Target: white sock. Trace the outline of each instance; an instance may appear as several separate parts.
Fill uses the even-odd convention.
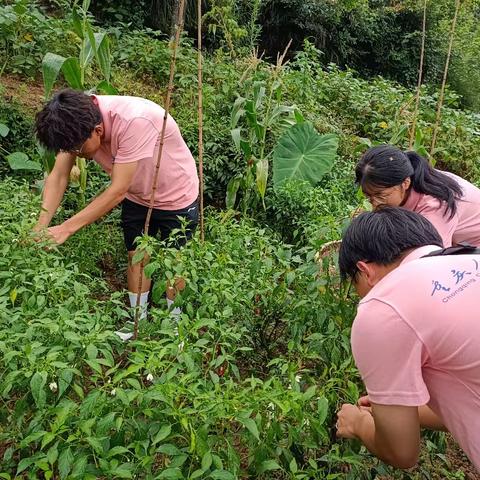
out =
[[[149,292],[144,292],[140,294],[140,306],[139,304],[140,312],[139,319],[142,320],[146,319],[147,313],[147,304]],[[137,300],[138,294],[136,293],[128,292],[130,304],[133,309],[137,306]]]
[[[171,315],[177,323],[179,320],[179,318],[182,312],[182,311],[180,307],[176,307],[172,309],[170,313]],[[167,299],[167,308],[170,309],[174,302],[174,300],[170,299],[167,296],[166,301]]]

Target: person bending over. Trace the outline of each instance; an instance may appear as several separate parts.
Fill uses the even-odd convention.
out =
[[[354,219],[344,235],[339,254],[339,267],[343,278],[350,278],[361,299],[352,328],[351,341],[353,355],[369,396],[361,398],[358,405],[344,404],[338,413],[337,436],[345,438],[357,438],[375,455],[385,462],[399,468],[409,468],[416,464],[419,455],[421,427],[450,431],[478,470],[480,470],[480,320],[478,310],[480,294],[480,254],[438,256],[442,242],[440,236],[432,224],[421,215],[401,208],[385,207],[373,212],[364,213]],[[436,251],[437,255],[424,257]]]
[[[131,264],[135,251],[134,239],[142,235],[150,199],[165,110],[153,102],[142,98],[123,96],[88,95],[80,91],[65,89],[55,94],[36,115],[36,134],[41,144],[47,149],[56,153],[55,165],[45,182],[42,207],[36,230],[48,228],[48,233],[57,244],[61,245],[74,233],[103,216],[118,204],[122,204],[121,223],[129,259],[127,274],[127,281],[131,305],[136,306],[140,263]],[[148,233],[154,237],[159,231],[162,239],[167,238],[171,231],[181,226],[181,217],[187,221],[186,237],[192,236],[198,221],[198,207],[197,202],[199,183],[194,159],[181,134],[178,126],[170,115],[167,120],[161,163],[154,198],[154,208]],[[69,175],[77,156],[95,160],[111,178],[111,184],[82,210],[61,224],[48,227],[62,200],[69,180]],[[140,305],[145,310],[151,281],[143,276]],[[174,293],[171,288],[167,295],[171,303]],[[128,333],[119,336],[126,339],[133,335]],[[186,239],[178,239],[178,245]]]
[[[356,167],[356,180],[374,208],[384,205],[399,206],[421,214],[433,224],[441,236],[445,247],[461,242],[467,242],[480,247],[480,189],[467,181],[453,174],[437,170],[430,166],[427,160],[413,151],[405,152],[391,145],[381,145],[369,149],[362,157]]]

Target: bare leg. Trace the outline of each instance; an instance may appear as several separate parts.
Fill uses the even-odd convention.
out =
[[[138,285],[140,272],[141,262],[135,263],[137,264],[132,264],[132,259],[136,252],[134,251],[128,251],[127,282],[128,290],[133,293],[138,293]],[[142,272],[142,284],[140,293],[144,293],[149,291],[151,286],[151,279],[147,278]],[[149,260],[147,256],[145,258],[145,264]]]

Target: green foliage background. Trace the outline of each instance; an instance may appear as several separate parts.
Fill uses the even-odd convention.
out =
[[[38,215],[42,174],[9,171],[4,152],[22,151],[38,162],[39,158],[32,131],[34,110],[40,107],[43,95],[35,96],[41,59],[48,50],[74,56],[79,50],[71,31],[71,1],[14,0],[0,5],[0,122],[10,128],[0,145],[0,265],[0,478],[289,478],[293,479],[464,478],[463,468],[449,462],[444,435],[427,436],[419,468],[407,473],[397,472],[376,461],[354,442],[337,442],[331,433],[338,404],[356,399],[363,389],[350,354],[349,333],[356,303],[347,287],[339,284],[334,252],[320,257],[318,251],[329,241],[338,240],[355,210],[365,206],[353,183],[353,166],[367,144],[391,142],[407,148],[418,63],[422,2],[292,0],[248,1],[215,0],[205,3],[204,112],[206,223],[206,243],[195,237],[181,252],[149,239],[144,244],[152,253],[148,273],[156,280],[149,322],[140,325],[140,341],[126,346],[112,333],[131,315],[125,307],[122,273],[125,261],[117,211],[75,235],[66,245],[49,251],[33,241],[30,233]],[[275,81],[276,102],[298,111],[322,134],[334,133],[340,139],[336,166],[315,186],[290,181],[275,190],[268,183],[265,208],[250,209],[248,216],[223,208],[228,180],[245,172],[245,158],[235,149],[230,130],[231,109],[238,97],[251,98],[255,84],[271,85]],[[169,29],[174,2],[92,2],[92,22],[96,31],[107,31],[112,41],[113,67],[111,83],[123,94],[143,96],[162,104],[169,70]],[[480,118],[478,111],[478,1],[470,0],[463,3],[437,148],[432,159],[437,165],[479,184]],[[429,2],[426,83],[422,90],[418,123],[417,145],[429,149],[453,1]],[[197,77],[193,1],[188,4],[187,30],[178,57],[172,112],[192,152],[197,156]],[[187,288],[177,300],[183,312],[176,334],[163,297],[166,278],[187,277]],[[80,208],[76,185],[71,185],[55,221],[65,219]],[[107,185],[109,179],[91,164],[86,198],[91,198]],[[294,41],[286,64],[277,71],[270,61],[292,36]],[[271,150],[283,132],[277,125],[265,137],[266,151]],[[86,70],[86,85],[96,85],[101,77],[93,64]]]

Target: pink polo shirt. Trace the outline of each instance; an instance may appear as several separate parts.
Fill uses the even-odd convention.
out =
[[[93,158],[110,176],[114,162],[118,164],[138,162],[137,169],[126,196],[128,200],[147,206],[149,205],[155,166],[159,147],[159,139],[163,123],[164,109],[153,102],[142,98],[125,96],[94,96],[102,115],[105,134],[100,148]],[[195,161],[181,134],[178,126],[172,117],[168,116],[156,191],[154,199],[154,208],[166,210],[178,210],[186,207],[194,202],[198,196],[199,184]]]
[[[384,405],[419,406],[427,404],[441,419],[479,471],[480,468],[480,255],[466,255],[418,258],[439,247],[427,246],[415,250],[408,255],[397,268],[384,277],[361,301],[352,328],[351,341],[354,358],[372,402]]]
[[[470,183],[462,178],[448,172],[442,172],[456,180],[460,186],[463,192],[463,196],[461,200],[457,201],[457,210],[454,216],[449,218],[451,212],[445,213],[445,202],[441,202],[433,196],[422,194],[412,190],[406,202],[403,207],[409,210],[417,212],[429,220],[435,227],[442,238],[445,247],[448,247],[459,242],[467,242],[480,247],[480,189]]]

